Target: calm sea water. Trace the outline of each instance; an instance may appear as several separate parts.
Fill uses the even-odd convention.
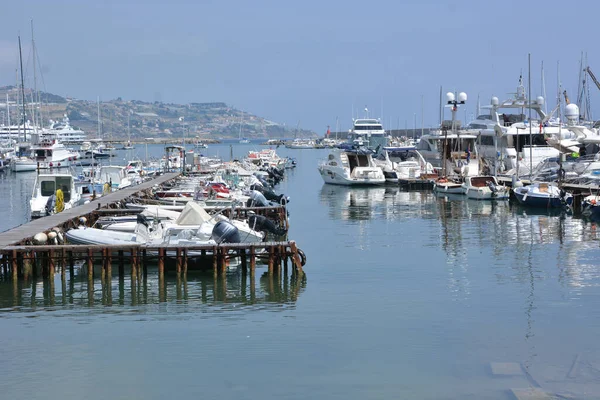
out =
[[[0,282],[0,393],[6,398],[162,399],[176,394],[176,398],[277,399],[335,398],[346,399],[512,399],[509,389],[540,386],[544,389],[578,394],[580,398],[600,398],[600,317],[599,228],[595,223],[567,215],[536,214],[505,203],[489,203],[437,197],[428,192],[404,192],[395,187],[363,189],[324,186],[315,167],[326,156],[326,150],[288,150],[280,147],[279,154],[297,157],[298,166],[277,189],[290,196],[290,235],[307,254],[306,276],[300,280],[289,277],[269,277],[264,266],[257,270],[256,283],[240,274],[230,274],[225,281],[201,274],[191,274],[180,287],[172,277],[167,280],[166,293],[160,291],[155,272],[151,269],[146,281],[132,288],[130,280],[114,277],[110,290],[96,281],[93,291],[88,291],[86,279],[42,281],[17,286]],[[13,211],[0,210],[0,230],[24,222],[32,179],[27,176],[2,175],[0,200]],[[504,370],[517,366],[517,371],[504,376],[492,372],[493,363],[509,363]],[[205,150],[229,158],[229,144]],[[235,157],[256,146],[234,145]]]

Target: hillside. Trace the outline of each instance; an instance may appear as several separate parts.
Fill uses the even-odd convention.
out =
[[[101,138],[127,139],[129,123],[132,140],[150,137],[156,138],[181,137],[197,137],[203,139],[228,139],[237,138],[240,133],[240,122],[242,120],[241,135],[248,138],[266,138],[301,137],[316,136],[313,131],[288,129],[282,125],[231,107],[222,102],[180,104],[156,102],[152,103],[134,100],[128,101],[118,98],[113,100],[100,102]],[[40,106],[35,108],[41,113],[45,126],[50,120],[61,120],[65,114],[69,117],[72,126],[79,128],[92,137],[98,136],[98,103],[93,101],[73,99],[47,93],[40,93]],[[15,123],[20,113],[16,108],[17,90],[14,86],[0,87],[0,104],[9,95],[11,122]],[[32,121],[32,90],[26,89],[27,118]],[[3,110],[0,123],[6,123],[6,117]]]

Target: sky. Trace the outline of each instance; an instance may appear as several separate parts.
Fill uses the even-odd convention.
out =
[[[283,124],[324,133],[328,127],[349,130],[353,118],[367,116],[381,118],[386,129],[438,125],[440,90],[468,93],[467,105],[459,112],[459,118],[469,120],[476,110],[478,96],[482,105],[488,104],[492,95],[505,99],[515,92],[520,73],[527,83],[529,53],[531,57],[532,96],[542,95],[541,66],[543,61],[549,110],[556,104],[558,80],[574,100],[577,96],[581,53],[587,53],[588,65],[600,75],[600,58],[595,18],[600,14],[600,2],[587,0],[571,4],[564,1],[537,0],[490,2],[479,0],[328,1],[324,0],[283,1],[139,0],[22,0],[3,3],[0,30],[0,85],[14,85],[19,61],[17,37],[21,34],[27,86],[32,87],[31,20],[41,69],[37,86],[51,93],[83,99],[116,99],[173,102],[221,102]],[[600,89],[590,86],[592,110],[600,118]]]

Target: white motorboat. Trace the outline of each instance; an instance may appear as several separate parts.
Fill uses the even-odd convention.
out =
[[[316,144],[315,140],[309,139],[294,139],[293,141],[286,143],[285,147],[287,148],[294,149],[311,149],[315,148]]]
[[[538,182],[530,185],[513,188],[513,192],[519,203],[526,206],[544,208],[561,208],[572,204],[573,200],[573,195],[562,190],[558,186],[545,182]]]
[[[112,189],[120,189],[131,186],[133,182],[134,177],[128,173],[126,167],[120,166],[101,166],[98,173],[97,180],[103,183],[109,183]]]
[[[69,174],[39,174],[36,178],[32,197],[30,201],[31,217],[37,218],[56,213],[73,207],[79,203],[80,199],[80,195],[75,186],[75,179]]]
[[[434,181],[433,192],[440,194],[461,194],[459,195],[465,194],[465,188],[462,181],[454,178],[449,178],[441,177]]]
[[[411,145],[406,147],[384,147],[378,157],[374,160],[376,164],[382,168],[387,181],[392,183],[396,182],[400,179],[417,179],[426,174],[432,174],[434,171],[432,165],[426,161],[420,153]]]
[[[386,181],[382,168],[376,165],[372,157],[372,151],[362,148],[350,149],[335,149],[329,154],[327,159],[319,165],[318,169],[325,183],[329,184],[348,185],[377,185],[384,184]]]
[[[479,175],[477,176],[469,176],[465,177],[465,182],[463,183],[464,191],[468,198],[480,200],[503,200],[509,198],[510,190],[505,186],[499,184],[495,176],[483,176]]]
[[[50,140],[44,139],[37,144],[31,146],[31,153],[29,157],[22,157],[15,159],[12,165],[13,171],[17,172],[34,171],[38,169],[52,169],[69,167],[74,164],[79,156],[78,153],[66,148],[63,144],[56,140]]]

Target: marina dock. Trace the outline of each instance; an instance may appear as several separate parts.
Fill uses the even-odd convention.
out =
[[[168,183],[181,175],[177,173],[167,173],[149,181],[105,195],[97,200],[53,215],[34,220],[0,234],[0,272],[5,279],[11,276],[15,281],[20,278],[27,280],[41,273],[44,278],[52,278],[57,270],[64,276],[67,270],[73,276],[76,263],[86,270],[89,280],[94,280],[94,266],[100,266],[102,280],[112,277],[113,259],[118,267],[119,276],[123,277],[127,268],[133,278],[146,273],[148,265],[156,265],[161,281],[166,271],[173,271],[179,276],[187,274],[188,269],[201,269],[212,268],[215,274],[225,274],[230,266],[239,265],[253,277],[257,262],[267,263],[269,273],[279,272],[283,266],[287,275],[288,261],[293,265],[293,273],[301,273],[307,258],[294,241],[274,241],[255,243],[225,243],[214,245],[175,246],[171,245],[150,245],[133,243],[125,245],[75,245],[59,243],[36,245],[32,238],[37,234],[58,228],[63,231],[82,225],[92,226],[99,216],[136,214],[142,210],[120,208],[133,198],[139,199],[144,192]],[[288,228],[287,211],[284,206],[268,207],[247,207],[225,208],[220,211],[224,216],[243,218],[250,212],[275,219],[282,227]]]

